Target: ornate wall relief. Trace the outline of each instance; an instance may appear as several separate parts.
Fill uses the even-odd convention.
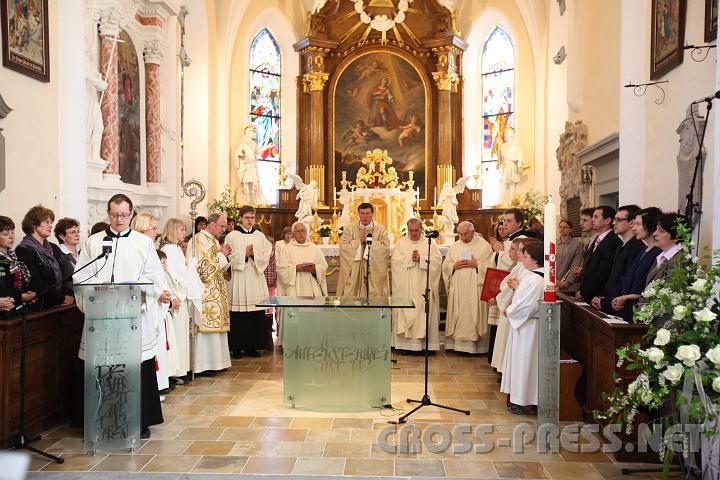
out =
[[[701,133],[707,119],[692,113],[692,105],[687,108],[685,117],[676,130],[679,137],[679,152],[677,157],[678,179],[678,212],[685,212],[687,201],[687,196],[690,192],[699,146],[697,135]],[[702,176],[706,155],[706,151],[704,147],[701,164],[698,168],[698,173],[693,197],[693,202],[699,202],[702,198]]]
[[[561,174],[561,182],[559,191],[561,199],[561,218],[568,218],[568,201],[576,198],[580,200],[581,208],[585,208],[591,204],[591,184],[583,182],[582,166],[575,154],[587,146],[587,126],[580,120],[573,123],[565,121],[565,132],[560,135],[559,145],[556,151],[556,156]]]

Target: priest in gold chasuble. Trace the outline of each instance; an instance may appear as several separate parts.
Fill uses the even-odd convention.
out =
[[[221,247],[217,239],[224,231],[227,225],[227,217],[220,213],[213,213],[208,218],[207,228],[197,233],[192,240],[195,244],[195,254],[197,258],[197,270],[204,287],[202,299],[202,315],[195,321],[198,332],[195,338],[195,363],[193,367],[196,373],[222,370],[231,366],[231,361],[227,339],[227,334],[230,325],[229,310],[226,285],[223,275],[230,265],[227,257],[231,252],[230,246]],[[189,261],[192,256],[192,248],[188,248],[187,254]]]
[[[370,259],[369,288],[369,296],[380,297],[388,296],[389,238],[385,227],[374,222],[373,217],[374,209],[372,204],[364,202],[358,206],[358,212],[359,222],[347,226],[344,231],[340,240],[340,254],[341,260],[340,271],[337,289],[337,296],[366,296],[365,278],[367,266],[368,250]]]

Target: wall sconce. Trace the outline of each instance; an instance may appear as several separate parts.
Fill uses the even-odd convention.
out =
[[[583,166],[581,172],[581,183],[584,184],[592,184],[593,171],[591,166]]]

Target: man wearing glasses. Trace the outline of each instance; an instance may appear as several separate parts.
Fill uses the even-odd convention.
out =
[[[611,314],[618,313],[612,308],[611,301],[622,293],[622,277],[636,258],[644,250],[645,246],[643,242],[635,237],[632,230],[632,225],[640,209],[637,205],[627,205],[619,207],[614,217],[613,230],[623,243],[616,250],[611,271],[601,297],[597,296],[592,299],[592,305],[596,308]]]
[[[155,355],[158,339],[154,318],[148,314],[150,302],[171,303],[171,293],[166,290],[165,275],[153,242],[148,236],[132,230],[129,226],[133,210],[132,201],[125,194],[115,194],[108,202],[107,211],[110,225],[107,229],[89,237],[76,263],[76,271],[103,253],[103,243],[106,238],[112,240],[112,252],[107,255],[106,260],[96,262],[74,275],[73,279],[74,283],[114,283],[129,282],[152,283],[153,287],[147,288],[144,306],[141,316],[142,349],[141,380],[141,418],[142,438],[149,438],[150,434],[149,426],[160,424],[163,420],[155,368]],[[73,413],[72,426],[81,426],[83,419],[83,401],[77,401]],[[85,359],[84,330],[78,356],[83,362]],[[83,298],[77,297],[78,309],[83,310]],[[82,390],[83,380],[76,385],[76,390]],[[83,398],[82,391],[76,391],[77,399]]]

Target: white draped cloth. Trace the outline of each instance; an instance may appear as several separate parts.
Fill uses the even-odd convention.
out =
[[[500,285],[500,292],[496,297],[498,317],[497,318],[497,328],[491,365],[499,372],[503,374],[503,368],[507,342],[508,333],[510,328],[508,319],[503,312],[508,308],[512,301],[515,291],[507,285],[510,278],[516,278],[526,268],[521,264],[517,264],[503,280]]]
[[[166,275],[169,286],[174,298],[180,301],[180,308],[172,312],[172,329],[168,326],[168,336],[174,337],[175,342],[171,346],[175,351],[177,362],[176,368],[170,372],[170,376],[185,376],[191,369],[190,344],[190,310],[195,310],[194,315],[201,315],[202,307],[202,295],[204,288],[194,265],[188,266],[184,255],[180,247],[174,244],[167,244],[160,249],[167,255],[167,266]],[[171,336],[170,330],[174,331]]]
[[[538,336],[539,301],[543,299],[544,285],[544,278],[535,272],[542,272],[542,268],[532,271],[525,269],[518,274],[518,284],[511,303],[506,312],[510,327],[506,348],[501,386],[501,391],[510,395],[510,402],[521,406],[538,405],[538,355],[539,351]]]
[[[411,309],[393,309],[393,336],[392,345],[396,348],[404,350],[420,351],[425,349],[426,326],[424,293],[428,268],[427,241],[424,237],[414,242],[407,236],[396,241],[391,258],[392,286],[393,297],[411,298],[416,306]],[[437,243],[432,239],[430,249],[429,275],[430,297],[429,335],[428,340],[430,350],[439,350],[439,310],[438,287],[441,273],[442,259]],[[419,255],[419,262],[414,262],[411,257],[416,250]]]
[[[488,352],[488,303],[479,300],[484,281],[486,268],[491,264],[493,252],[489,242],[477,235],[468,243],[459,240],[450,247],[442,267],[442,273],[448,296],[445,336],[445,349],[477,354]],[[477,268],[464,268],[453,271],[454,264],[459,260],[473,258],[477,261]]]
[[[159,298],[166,286],[164,272],[152,240],[145,235],[132,230],[126,231],[119,238],[113,237],[113,250],[107,257],[107,261],[101,259],[73,276],[74,283],[109,283],[112,277],[115,283],[129,282],[150,283],[150,286],[142,287],[145,297],[141,312],[142,362],[155,357],[158,339],[159,316],[150,314],[148,310],[155,308]],[[106,234],[103,230],[87,239],[76,264],[78,269],[102,254],[102,242]],[[84,329],[78,354],[80,360],[85,360]],[[76,298],[78,308],[84,312],[84,301],[79,294]]]

